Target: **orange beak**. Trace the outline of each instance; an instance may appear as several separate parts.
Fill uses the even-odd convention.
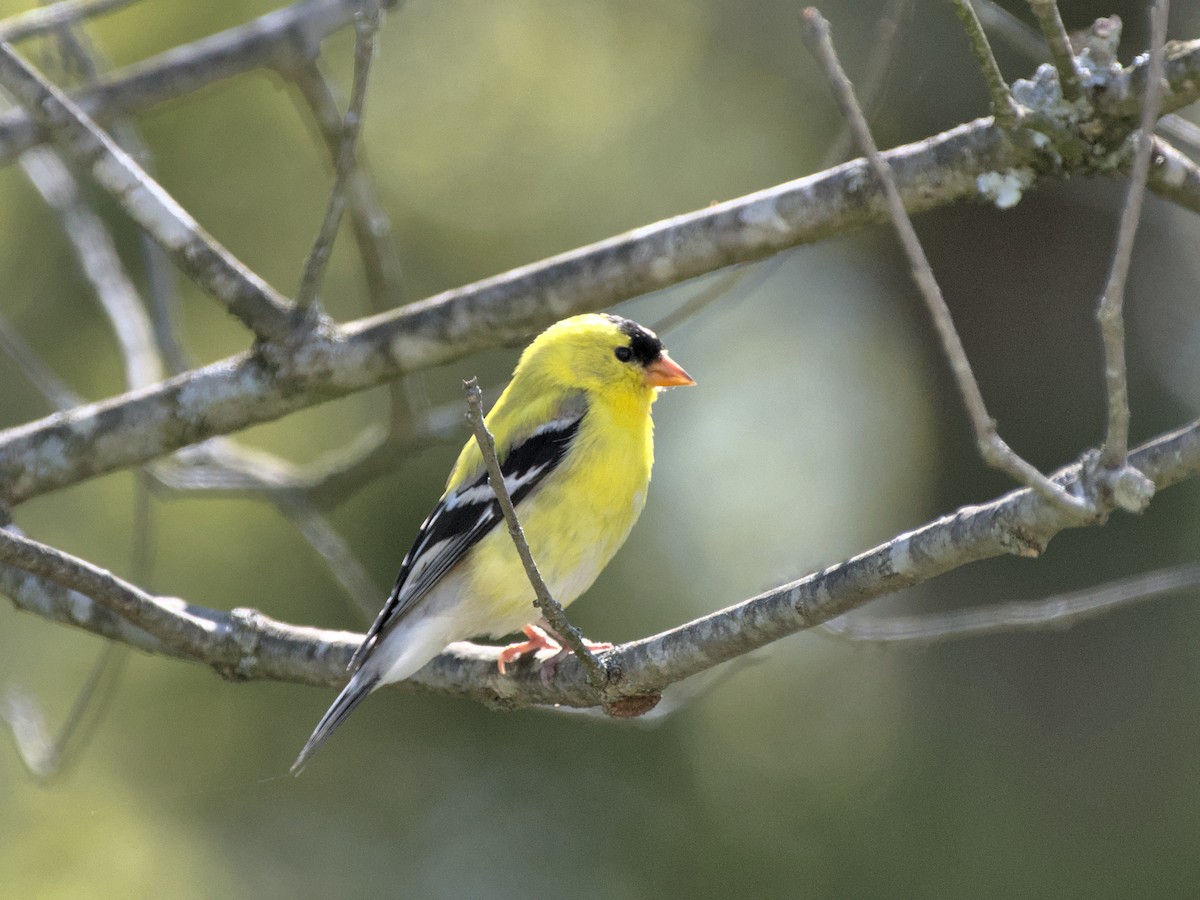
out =
[[[696,384],[695,380],[691,378],[685,370],[672,360],[665,350],[664,350],[657,359],[645,367],[645,380],[648,386],[656,387],[691,386]]]

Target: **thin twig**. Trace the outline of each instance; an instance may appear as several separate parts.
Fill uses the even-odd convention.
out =
[[[365,147],[359,146],[347,189],[351,225],[362,266],[371,308],[378,313],[401,304],[401,266],[396,247],[391,238],[391,224],[365,160]],[[329,80],[313,61],[302,65],[285,68],[280,71],[297,89],[329,151],[335,167],[341,150],[344,122]]]
[[[977,63],[984,78],[991,96],[993,112],[997,124],[1003,127],[1013,127],[1019,122],[1020,110],[1005,80],[980,22],[970,0],[952,0]]]
[[[876,27],[866,73],[860,80],[860,92],[863,107],[872,119],[879,108],[887,81],[886,77],[896,58],[898,40],[902,32],[901,26],[905,20],[910,18],[914,0],[891,0],[890,4],[880,17]],[[851,142],[851,133],[844,124],[822,158],[821,169],[828,168],[844,161]]]
[[[61,26],[75,23],[90,17],[101,15],[131,4],[138,0],[62,0],[46,6],[32,9],[0,20],[0,41],[12,43],[29,38]]]
[[[52,736],[40,704],[31,693],[15,685],[10,687],[0,701],[0,721],[12,735],[19,757],[31,775],[40,782],[47,782],[67,770],[102,718],[102,712],[113,696],[129,652],[129,646],[115,642],[107,642],[102,648],[57,734]]]
[[[9,45],[0,42],[0,84],[58,139],[63,151],[86,168],[140,226],[150,233],[189,276],[264,340],[285,341],[296,333],[295,317],[289,303],[222,247],[122,149],[65,95],[20,58]]]
[[[581,663],[592,686],[599,691],[607,685],[608,673],[604,664],[587,648],[579,631],[569,622],[561,605],[554,599],[540,574],[529,547],[505,484],[492,437],[485,424],[482,406],[482,393],[476,378],[464,382],[468,410],[467,415],[487,469],[489,479],[512,539],[535,594],[535,603],[558,636],[562,638]]]
[[[1098,315],[1105,356],[1105,379],[1107,403],[1107,430],[1100,463],[1109,470],[1123,467],[1128,448],[1130,415],[1125,350],[1125,328],[1123,312],[1125,288],[1144,197],[1153,146],[1153,129],[1158,117],[1162,83],[1161,74],[1169,0],[1156,0],[1151,11],[1151,43],[1148,81],[1129,184],[1106,286],[1099,302]]]
[[[77,183],[55,151],[40,146],[23,155],[21,164],[30,180],[48,204],[56,210],[84,274],[92,286],[120,346],[125,366],[127,389],[133,390],[161,381],[163,370],[151,324],[137,290],[125,271],[111,236],[102,221],[83,199]]]
[[[1072,103],[1082,96],[1081,83],[1069,37],[1061,17],[1056,0],[1027,0],[1038,22],[1041,32],[1049,47],[1053,63],[1058,73],[1060,86],[1064,98]]]
[[[661,336],[665,335],[685,323],[717,301],[728,296],[730,292],[740,285],[742,295],[746,295],[776,272],[786,258],[783,253],[758,263],[740,266],[720,275],[683,303],[662,317],[653,324],[652,330]]]
[[[356,150],[363,119],[363,112],[370,68],[375,46],[375,40],[382,14],[379,4],[374,2],[357,15],[352,89],[335,163],[335,177],[324,220],[306,262],[296,297],[296,305],[302,309],[307,308],[316,297],[339,227],[346,204],[348,183],[356,166]]]
[[[80,405],[83,401],[33,349],[6,317],[0,314],[0,350],[8,356],[34,388],[45,397],[54,409],[66,410]]]
[[[100,83],[73,95],[78,105],[96,121],[104,123],[195,92],[213,84],[254,69],[279,67],[285,58],[309,58],[328,36],[352,23],[363,0],[301,0],[243,24],[172,49],[151,58],[113,72]],[[20,152],[47,140],[46,134],[23,110],[0,116],[0,165],[12,162]],[[393,6],[397,0],[382,0],[385,7]]]
[[[882,618],[875,618],[854,614],[823,623],[821,630],[835,636],[854,641],[894,643],[909,642],[924,644],[1004,633],[1055,630],[1063,630],[1117,608],[1138,603],[1200,585],[1200,562],[1141,574],[1100,585],[1030,601],[1013,601],[922,615]]]
[[[983,26],[995,32],[999,32],[1003,39],[1030,58],[1041,61],[1048,55],[1048,47],[1040,33],[1027,25],[1021,20],[992,0],[972,0],[972,5]]]
[[[826,72],[840,107],[886,196],[889,212],[911,266],[913,275],[925,301],[969,414],[981,455],[988,464],[1005,472],[1021,483],[1031,486],[1065,511],[1078,515],[1090,512],[1090,503],[1085,499],[1072,496],[1020,457],[999,437],[994,420],[990,416],[947,305],[910,220],[888,164],[879,152],[848,80],[837,59],[831,40],[828,22],[812,7],[803,12],[805,41]]]

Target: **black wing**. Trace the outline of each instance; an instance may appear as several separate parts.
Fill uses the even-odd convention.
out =
[[[504,519],[485,470],[476,479],[445,496],[422,524],[415,542],[403,560],[394,586],[385,604],[351,661],[349,671],[356,671],[384,632],[417,604],[428,592],[472,547]],[[562,415],[541,426],[522,442],[514,446],[500,463],[504,481],[515,508],[561,463],[578,431],[587,408],[581,401],[569,405]]]

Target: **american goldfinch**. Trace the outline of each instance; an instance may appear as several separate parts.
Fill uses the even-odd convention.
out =
[[[566,606],[587,590],[626,539],[644,504],[653,460],[651,406],[661,388],[695,384],[692,378],[670,358],[656,334],[625,318],[588,313],[560,321],[539,335],[523,352],[510,383],[484,421],[494,438],[505,482],[539,571],[556,600]],[[312,755],[373,689],[412,676],[451,642],[477,636],[499,637],[522,630],[529,640],[503,649],[499,669],[526,652],[559,646],[540,628],[531,585],[502,519],[477,443],[473,438],[462,448],[440,501],[421,526],[387,600],[348,667],[353,676],[316,727],[290,770],[297,775]]]

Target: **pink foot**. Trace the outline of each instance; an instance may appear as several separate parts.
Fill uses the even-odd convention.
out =
[[[497,660],[497,666],[501,675],[506,674],[506,667],[526,655],[546,649],[555,651],[556,656],[562,652],[561,646],[542,629],[535,625],[528,625],[521,630],[527,637],[527,641],[507,645],[501,650]]]
[[[528,637],[526,641],[507,645],[501,651],[497,660],[498,671],[502,674],[506,674],[506,667],[524,656],[544,649],[554,651],[554,655],[543,662],[539,674],[543,683],[549,682],[561,660],[571,654],[571,650],[563,646],[557,635],[552,636],[553,632],[536,625],[529,625],[521,630]],[[614,645],[608,642],[595,642],[584,639],[584,646],[591,652],[605,651],[613,649]]]

